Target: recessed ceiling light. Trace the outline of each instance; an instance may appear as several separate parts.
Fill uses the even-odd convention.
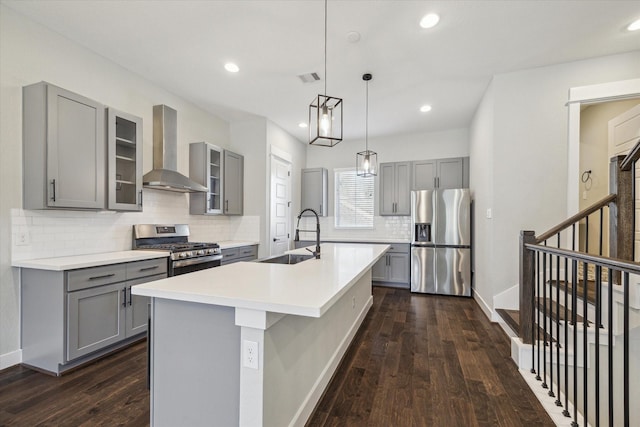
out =
[[[439,15],[438,15],[434,13],[432,13],[425,15],[420,21],[420,25],[421,27],[426,29],[435,27],[438,23],[440,19]]]
[[[420,107],[420,111],[424,113],[428,112],[432,110],[432,107],[429,105],[424,105]]]
[[[628,31],[635,31],[640,30],[640,19],[639,19],[629,24],[629,26],[627,28]]]
[[[239,71],[239,67],[234,63],[226,63],[224,66],[227,71],[232,73],[236,73]]]
[[[308,124],[304,122],[301,122],[297,125],[301,128],[307,128],[308,126]]]

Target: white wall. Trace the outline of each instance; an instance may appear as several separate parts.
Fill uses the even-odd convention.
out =
[[[256,240],[260,224],[255,217],[231,218],[192,216],[188,214],[188,196],[151,190],[144,191],[144,213],[122,213],[55,211],[22,211],[22,129],[22,87],[43,80],[116,108],[143,118],[143,171],[151,170],[152,163],[152,105],[166,104],[178,110],[178,171],[188,175],[188,143],[198,141],[207,141],[226,148],[230,143],[229,124],[135,74],[0,5],[0,150],[0,339],[0,368],[20,361],[19,271],[10,266],[12,253],[17,257],[53,256],[127,249],[131,248],[131,224],[157,221],[193,223],[192,240],[223,240],[235,238]],[[12,246],[12,221],[14,230],[27,230],[31,243],[22,247]]]
[[[615,55],[504,74],[496,75],[486,96],[488,105],[476,111],[474,122],[475,129],[488,129],[493,125],[492,138],[488,138],[485,132],[471,133],[472,152],[492,151],[493,180],[473,181],[475,172],[471,176],[477,203],[485,203],[478,195],[492,196],[493,225],[485,240],[477,239],[475,254],[488,253],[490,259],[485,263],[476,262],[477,279],[475,292],[492,307],[492,297],[518,283],[518,240],[520,230],[525,229],[541,233],[567,218],[567,111],[568,89],[574,87],[637,78],[640,74],[640,50],[625,54]],[[471,171],[486,167],[482,157],[471,156]],[[488,115],[484,108],[494,110]]]
[[[491,264],[493,257],[493,219],[487,218],[488,210],[493,207],[494,153],[494,125],[493,106],[494,102],[493,89],[493,83],[490,83],[478,108],[470,128],[470,187],[474,201],[473,242],[473,264],[474,274],[473,278],[476,291],[473,295],[491,319],[489,312],[491,304],[483,299],[483,296],[476,290],[487,288],[491,282],[490,269],[484,267]],[[489,294],[484,297],[493,296]]]

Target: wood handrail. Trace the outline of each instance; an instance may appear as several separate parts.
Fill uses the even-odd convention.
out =
[[[640,263],[631,261],[590,254],[583,252],[558,248],[536,244],[529,244],[525,243],[524,246],[528,249],[552,255],[556,255],[591,264],[598,265],[604,268],[609,268],[618,270],[624,273],[636,274],[640,274]]]
[[[640,138],[638,141],[630,152],[626,156],[620,166],[621,170],[626,171],[630,170],[635,162],[640,159]]]
[[[581,211],[552,228],[546,232],[536,237],[536,243],[541,243],[560,232],[594,212],[608,205],[612,202],[616,201],[618,195],[614,194],[609,194],[609,195],[597,202]]]

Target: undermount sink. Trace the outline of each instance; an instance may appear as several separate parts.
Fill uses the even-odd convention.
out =
[[[295,264],[314,258],[314,255],[310,254],[285,254],[283,255],[278,255],[267,258],[261,259],[256,262],[266,263],[285,264],[291,265]]]

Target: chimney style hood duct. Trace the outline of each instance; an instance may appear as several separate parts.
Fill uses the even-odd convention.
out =
[[[206,192],[207,188],[191,180],[185,176],[177,172],[177,111],[165,105],[157,105],[153,107],[153,170],[147,173],[143,177],[143,187],[148,188],[169,191],[186,193],[197,192]]]

